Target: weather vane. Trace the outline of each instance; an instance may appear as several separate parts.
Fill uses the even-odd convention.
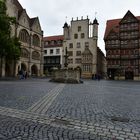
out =
[[[67,15],[65,18],[65,22],[67,22]]]
[[[95,12],[95,17],[96,19],[97,12]]]

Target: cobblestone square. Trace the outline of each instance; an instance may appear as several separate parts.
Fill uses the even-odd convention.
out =
[[[0,140],[118,140],[116,139],[125,140],[140,140],[140,82],[128,81],[114,81],[102,80],[98,81],[92,80],[84,80],[84,84],[65,84],[49,82],[49,79],[28,79],[26,80],[20,80],[0,81]]]

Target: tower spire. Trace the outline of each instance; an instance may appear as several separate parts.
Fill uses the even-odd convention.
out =
[[[95,18],[93,22],[93,24],[95,24],[99,25],[99,24],[96,18],[97,16],[97,12],[95,12]]]
[[[65,22],[63,28],[68,28],[67,19],[67,15],[65,18]]]
[[[96,18],[97,12],[95,12],[95,20]]]
[[[67,15],[65,18],[65,22],[67,22]]]

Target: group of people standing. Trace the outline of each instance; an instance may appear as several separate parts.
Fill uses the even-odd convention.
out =
[[[20,81],[22,79],[27,79],[27,71],[23,70],[19,70],[18,74],[19,76]]]

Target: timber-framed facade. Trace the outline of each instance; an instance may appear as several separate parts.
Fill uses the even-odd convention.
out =
[[[105,43],[106,54],[107,64],[107,69],[108,77],[111,79],[138,80],[140,80],[140,16],[134,16],[129,10],[122,19],[118,19],[108,20],[107,23],[104,39]]]

